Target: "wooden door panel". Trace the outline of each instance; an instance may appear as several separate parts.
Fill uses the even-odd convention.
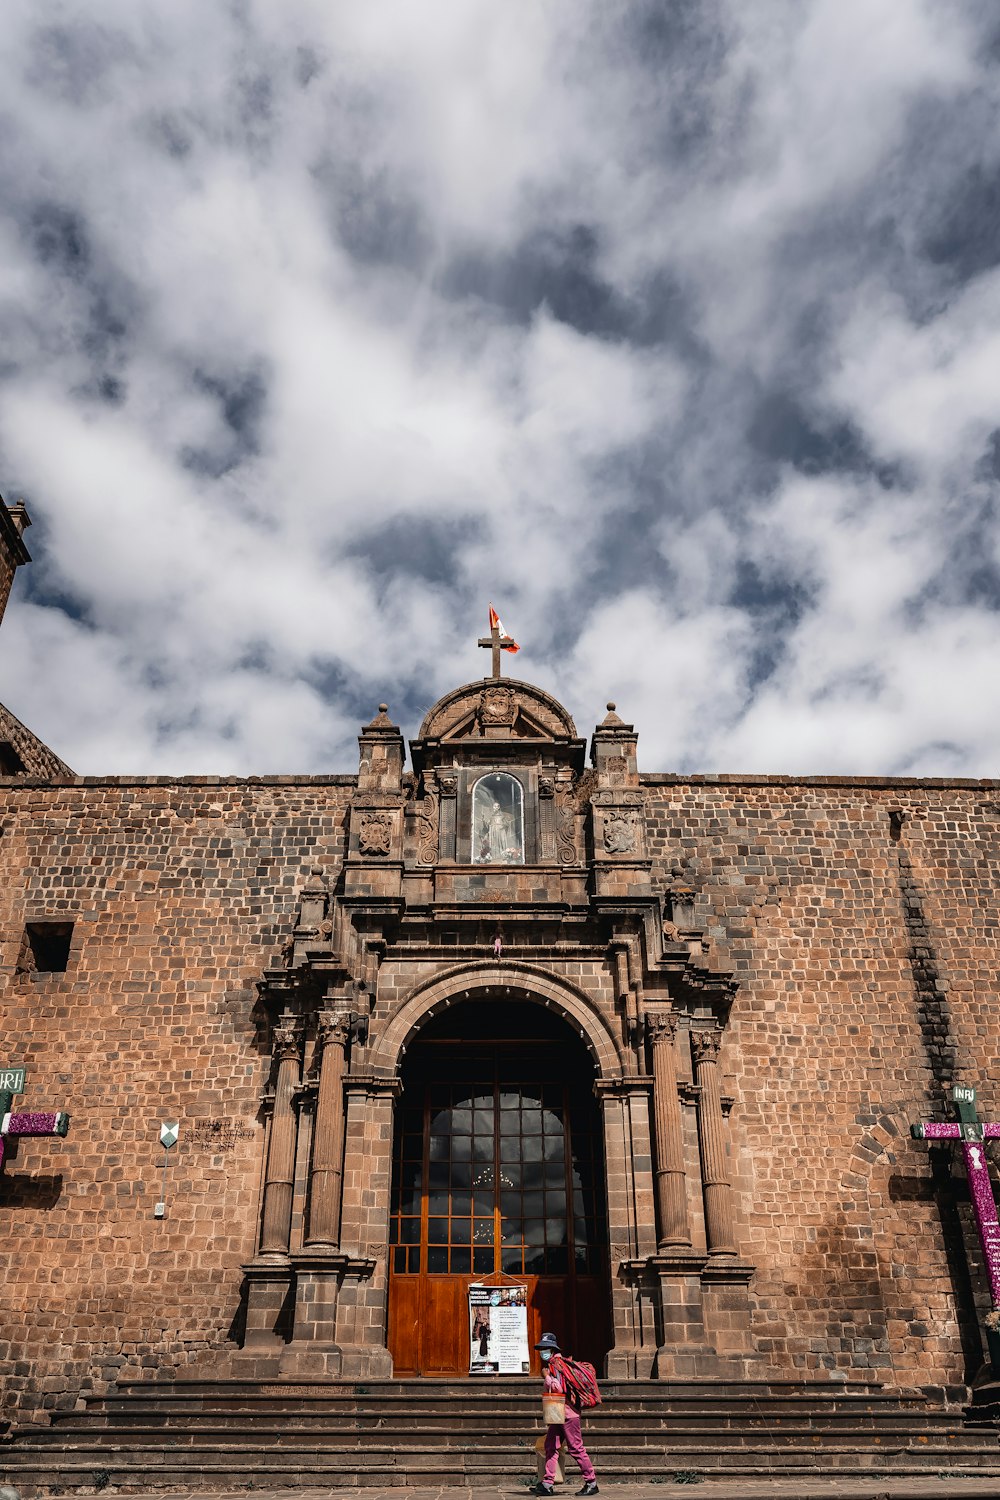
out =
[[[388,1344],[394,1358],[394,1373],[399,1376],[419,1374],[420,1293],[421,1278],[414,1276],[390,1276],[389,1289],[389,1311]]]
[[[469,1336],[467,1291],[468,1279],[448,1276],[423,1277],[424,1291],[421,1301],[421,1373],[431,1377],[468,1373]]]

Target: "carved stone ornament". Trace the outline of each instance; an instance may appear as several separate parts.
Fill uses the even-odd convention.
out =
[[[439,845],[439,820],[438,813],[439,803],[434,775],[428,774],[424,780],[424,796],[419,808],[417,823],[418,833],[417,860],[421,865],[434,865],[438,859]]]
[[[672,1043],[676,1035],[678,1024],[676,1014],[672,1011],[654,1011],[646,1013],[646,1026],[651,1043],[655,1046],[661,1043]]]
[[[721,1043],[721,1031],[715,1029],[711,1030],[691,1031],[692,1052],[696,1065],[706,1061],[713,1063],[718,1061]]]
[[[325,1011],[318,1014],[317,1039],[320,1046],[324,1047],[332,1043],[345,1047],[349,1036],[350,1023],[348,1015],[342,1012],[335,1012]]]
[[[629,809],[620,809],[606,814],[604,821],[604,844],[606,852],[610,854],[630,854],[636,852],[638,845],[638,813]]]
[[[457,796],[458,782],[457,776],[453,775],[441,775],[438,779],[441,796],[445,798],[453,798]]]
[[[577,854],[576,827],[576,799],[573,785],[560,781],[555,790],[555,798],[557,813],[557,838],[559,862],[564,866],[576,864]]]
[[[481,695],[479,713],[480,721],[483,726],[501,726],[513,724],[516,708],[516,698],[512,688],[491,686],[484,689]]]
[[[595,806],[633,807],[640,807],[643,803],[643,795],[642,791],[600,789],[592,791],[590,799]]]
[[[541,776],[538,785],[540,799],[546,800],[554,798],[555,787],[553,778],[548,776]]]
[[[282,1016],[280,1022],[274,1026],[272,1036],[272,1052],[274,1057],[278,1062],[298,1056],[301,1036],[301,1031],[295,1018],[290,1016]]]
[[[360,853],[370,855],[386,855],[390,852],[393,820],[392,814],[387,812],[369,812],[362,815],[359,826],[358,841]]]

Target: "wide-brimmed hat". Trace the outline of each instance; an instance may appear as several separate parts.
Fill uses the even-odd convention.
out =
[[[561,1352],[559,1344],[555,1335],[551,1332],[547,1332],[542,1334],[540,1341],[534,1346],[537,1351],[548,1350],[555,1352]]]

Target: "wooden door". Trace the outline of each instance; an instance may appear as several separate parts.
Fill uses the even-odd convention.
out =
[[[566,1048],[534,1041],[469,1045],[450,1041],[417,1043],[411,1052],[396,1129],[392,1199],[388,1341],[397,1375],[452,1376],[469,1373],[468,1284],[501,1272],[528,1285],[530,1344],[551,1328],[572,1353],[600,1365],[609,1344],[609,1295],[603,1227],[605,1218],[599,1117],[588,1076],[568,1077]]]

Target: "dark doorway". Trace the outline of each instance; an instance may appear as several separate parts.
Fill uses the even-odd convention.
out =
[[[567,1350],[600,1366],[610,1344],[609,1287],[601,1121],[593,1091],[594,1067],[585,1047],[565,1022],[539,1006],[487,998],[460,1003],[424,1029],[406,1056],[395,1134],[390,1237],[389,1343],[397,1375],[454,1376],[469,1373],[468,1284],[500,1275],[521,1279],[528,1287],[530,1344],[547,1328],[557,1332]]]

